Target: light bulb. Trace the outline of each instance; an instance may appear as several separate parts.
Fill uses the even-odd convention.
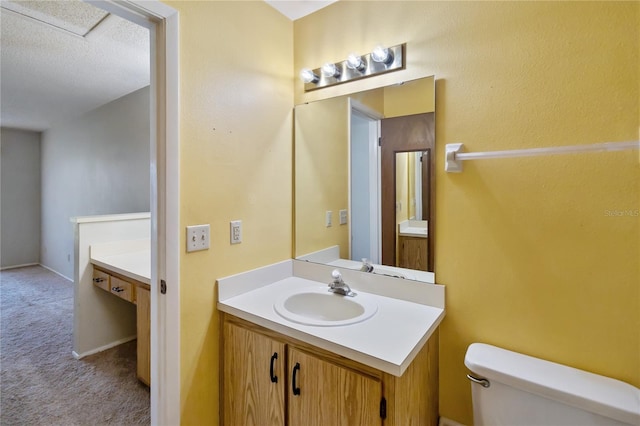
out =
[[[319,80],[319,76],[314,73],[311,69],[305,68],[301,70],[300,75],[301,80],[306,83],[317,83]]]
[[[336,78],[340,76],[340,71],[336,66],[334,63],[325,63],[322,67],[322,73],[325,77],[329,78],[332,77],[336,77]]]
[[[361,72],[366,68],[366,67],[363,60],[361,56],[354,53],[350,53],[352,54],[349,54],[347,59],[346,64],[349,69],[357,70]]]
[[[382,46],[376,46],[373,50],[371,54],[372,59],[376,62],[383,63],[386,65],[392,64],[394,58],[392,53],[389,49]]]

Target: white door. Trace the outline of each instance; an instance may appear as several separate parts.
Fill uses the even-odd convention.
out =
[[[379,231],[380,227],[379,218],[379,149],[378,144],[380,115],[350,99],[350,145],[349,149],[350,165],[350,256],[352,260],[360,261],[365,258],[374,263],[379,263],[380,255]]]

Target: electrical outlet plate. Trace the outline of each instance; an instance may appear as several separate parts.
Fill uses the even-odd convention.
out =
[[[238,244],[242,242],[242,221],[240,220],[230,221],[230,243],[233,244]]]
[[[190,252],[209,249],[210,245],[210,224],[206,224],[202,225],[187,226],[187,233],[186,246],[187,252]]]
[[[347,224],[347,210],[345,209],[343,209],[339,211],[339,213],[340,225],[344,225]]]

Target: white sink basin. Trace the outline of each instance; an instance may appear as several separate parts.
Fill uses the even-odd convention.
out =
[[[274,303],[274,311],[287,320],[305,325],[320,326],[341,326],[353,324],[364,321],[372,317],[378,310],[377,304],[368,294],[358,294],[353,297],[335,294],[325,289],[305,289],[292,294],[287,294]]]

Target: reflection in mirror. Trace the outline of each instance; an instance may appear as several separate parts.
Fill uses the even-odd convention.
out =
[[[396,152],[396,240],[397,244],[396,263],[398,267],[428,271],[428,217],[422,214],[429,211],[428,200],[429,189],[428,150],[426,151]]]
[[[294,164],[295,186],[295,256],[300,259],[421,281],[434,282],[433,265],[433,236],[428,233],[433,224],[433,158],[435,138],[434,123],[434,77],[429,77],[401,84],[295,106],[295,151]]]

